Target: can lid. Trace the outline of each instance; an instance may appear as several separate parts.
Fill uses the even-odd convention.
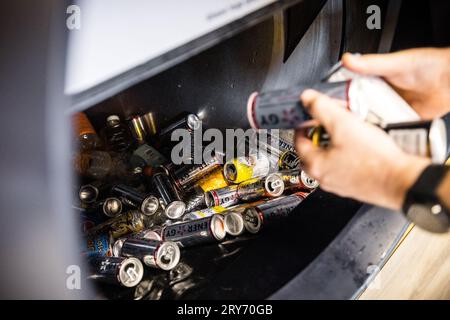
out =
[[[250,126],[254,129],[259,129],[257,125],[256,124],[254,114],[254,106],[258,92],[254,92],[249,96],[247,104],[247,115]]]
[[[237,236],[243,233],[244,229],[244,221],[242,215],[238,213],[231,211],[224,215],[224,219],[225,231],[229,234],[233,236]]]
[[[112,249],[112,253],[114,257],[120,257],[121,255],[121,251],[123,244],[126,240],[126,238],[121,238],[115,241]]]
[[[142,232],[142,238],[146,239],[147,240],[158,240],[160,241],[162,239],[161,234],[161,230],[146,230]]]
[[[284,191],[285,187],[282,177],[278,174],[274,173],[275,174],[271,174],[266,178],[265,183],[265,189],[266,191],[270,196],[277,197],[282,195]]]
[[[231,182],[235,181],[237,178],[237,169],[235,164],[231,161],[225,163],[223,169],[224,175],[227,180]]]
[[[215,200],[215,192],[214,190],[210,190],[212,191],[205,192],[204,197],[205,203],[207,207],[212,207],[218,205]]]
[[[319,182],[306,174],[305,171],[301,170],[301,172],[300,177],[303,184],[303,185],[309,189],[315,189],[319,186]]]
[[[122,202],[117,198],[112,197],[106,199],[103,204],[103,213],[109,217],[114,217],[121,213],[122,211]]]
[[[172,202],[166,206],[165,211],[167,217],[171,219],[177,219],[181,217],[185,212],[186,208],[186,204],[184,202],[180,201],[174,201]]]
[[[244,211],[243,217],[245,230],[246,229],[249,233],[255,234],[259,232],[262,226],[262,219],[258,211],[254,208],[249,208]]]
[[[224,220],[222,216],[218,214],[215,214],[211,216],[211,221],[210,228],[213,235],[216,239],[217,240],[222,240],[225,238],[226,234],[224,223]]]
[[[187,117],[187,123],[188,127],[192,130],[196,130],[200,127],[201,121],[198,117],[197,115],[193,114],[189,114]]]
[[[106,121],[109,122],[117,122],[115,121],[119,122],[120,121],[120,117],[117,115],[111,115],[107,117]]]
[[[97,199],[99,192],[97,188],[92,185],[91,185],[87,184],[89,185],[84,185],[80,187],[79,194],[80,201],[84,202],[85,203],[91,203],[97,200]]]
[[[146,197],[142,203],[140,208],[142,213],[147,216],[150,216],[155,214],[159,208],[160,204],[158,198],[152,195]]]
[[[140,260],[133,257],[124,259],[121,265],[118,276],[120,282],[123,286],[128,287],[133,287],[137,285],[141,280],[143,276],[143,266]]]
[[[169,241],[161,243],[157,250],[155,257],[156,262],[157,266],[164,270],[170,270],[174,268],[179,262],[180,258],[180,249],[176,243]]]
[[[441,164],[445,162],[447,154],[447,130],[445,121],[439,118],[433,120],[430,129],[429,137],[430,143],[431,158],[434,163],[439,163]]]

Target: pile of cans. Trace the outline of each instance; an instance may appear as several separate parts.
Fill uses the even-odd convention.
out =
[[[102,128],[96,131],[85,113],[79,113],[73,116],[77,147],[73,157],[74,168],[80,178],[76,187],[77,195],[74,208],[80,218],[83,235],[82,254],[87,257],[91,270],[90,278],[129,287],[136,286],[143,278],[144,266],[167,271],[176,267],[182,257],[182,251],[186,248],[220,242],[227,238],[238,237],[245,233],[257,234],[274,220],[288,215],[313,191],[318,187],[318,183],[306,175],[300,168],[300,160],[291,143],[270,133],[263,141],[255,130],[256,139],[261,143],[255,151],[251,149],[248,136],[236,142],[249,150],[243,155],[227,160],[221,152],[215,152],[213,157],[198,164],[175,164],[170,160],[173,146],[170,136],[177,129],[184,129],[191,133],[202,127],[200,119],[194,114],[182,114],[161,130],[156,130],[152,113],[132,117],[123,122],[118,115],[110,115]]]

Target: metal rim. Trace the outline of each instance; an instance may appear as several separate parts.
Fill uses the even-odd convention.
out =
[[[161,233],[161,229],[159,232],[155,230],[146,230],[148,231],[144,231],[143,234],[142,238],[146,239],[147,240],[156,240],[160,241],[162,240]]]
[[[121,255],[121,250],[123,246],[123,243],[127,240],[123,238],[115,241],[113,247],[112,252],[113,256],[118,257],[122,256]]]
[[[447,130],[445,122],[441,118],[433,120],[431,125],[429,134],[430,146],[431,158],[434,163],[444,163],[446,159],[447,153]]]
[[[229,234],[233,236],[237,236],[243,233],[244,229],[244,220],[241,214],[232,211],[224,215],[224,219],[225,231]]]
[[[207,207],[211,207],[217,205],[215,201],[214,192],[215,191],[209,191],[204,194],[205,203]]]
[[[310,189],[315,189],[319,186],[319,182],[316,180],[310,177],[305,171],[301,170],[300,177],[302,182],[304,186]]]
[[[259,129],[257,125],[256,124],[254,116],[254,106],[258,92],[254,92],[249,96],[247,104],[247,117],[250,124],[251,128],[255,129]]]
[[[159,199],[154,196],[147,196],[149,197],[145,198],[141,205],[141,209],[140,207],[142,213],[147,216],[151,216],[155,214],[159,208]]]
[[[121,284],[126,287],[133,287],[137,285],[141,280],[143,276],[143,266],[140,260],[136,258],[133,257],[124,259],[120,267],[118,276]]]
[[[258,212],[255,208],[249,208],[244,211],[244,226],[246,230],[250,233],[255,234],[259,232],[262,226],[262,220]]]
[[[185,212],[186,206],[184,202],[180,201],[174,201],[172,202],[166,206],[165,212],[168,218],[173,219],[177,219],[181,217]]]
[[[222,216],[217,214],[215,214],[211,217],[210,228],[211,232],[216,239],[217,240],[221,240],[225,238],[226,234],[224,222],[224,220]]]
[[[97,199],[99,194],[99,190],[95,187],[92,185],[83,185],[85,186],[81,186],[79,192],[79,197],[82,202],[87,203],[91,203],[96,201]],[[93,192],[95,196],[93,197],[89,200],[88,201],[84,200],[82,194],[86,194],[87,190],[86,189],[93,191]]]
[[[121,213],[123,208],[122,203],[118,198],[112,197],[111,198],[107,198],[104,202],[102,208],[105,215],[112,218],[120,214]]]
[[[231,161],[225,163],[224,166],[223,170],[225,178],[229,181],[232,182],[237,180],[237,169],[235,164]]]
[[[189,114],[187,117],[187,124],[190,130],[196,130],[200,128],[201,121],[198,117],[197,115],[193,114]]]
[[[284,183],[280,175],[276,174],[271,174],[266,178],[265,183],[265,189],[268,194],[273,197],[277,197],[282,195],[284,191],[285,187]]]
[[[174,268],[179,262],[180,258],[180,249],[176,243],[170,241],[162,242],[158,248],[155,253],[155,261],[158,267],[164,270],[170,270]]]

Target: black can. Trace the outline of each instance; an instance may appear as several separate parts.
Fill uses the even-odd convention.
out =
[[[115,185],[112,189],[112,193],[113,193],[120,197],[120,198],[123,203],[140,210],[144,215],[150,216],[154,215],[158,211],[159,207],[159,202],[158,198],[153,195],[149,194],[145,194],[134,188],[124,185]]]
[[[116,257],[94,256],[89,259],[89,263],[91,268],[91,273],[88,278],[108,283],[121,285],[125,287],[134,287],[141,281],[144,272],[142,264],[139,259],[132,257],[128,258],[120,257]]]
[[[244,225],[246,230],[251,233],[258,233],[262,227],[274,220],[288,216],[292,211],[296,207],[305,199],[308,193],[298,193],[287,196],[281,197],[247,208],[243,213],[244,219]]]
[[[189,131],[193,131],[199,129],[201,125],[201,121],[196,114],[185,114],[173,120],[170,124],[163,128],[160,132],[160,136],[162,136],[166,137],[170,136],[172,132],[178,129],[184,129]]]
[[[192,188],[196,182],[215,170],[221,166],[221,160],[219,156],[217,156],[208,161],[201,164],[184,165],[172,170],[172,176],[177,187],[181,190],[188,190]]]
[[[153,174],[151,181],[153,189],[159,196],[162,202],[165,207],[165,213],[168,218],[173,219],[177,219],[181,217],[185,212],[186,206],[182,200],[177,190],[172,183],[168,173],[164,167],[158,167]]]
[[[172,241],[178,244],[182,247],[189,247],[202,244],[220,241],[225,238],[226,234],[223,218],[221,215],[215,214],[214,215],[204,218],[185,222],[177,223],[167,226],[162,230],[162,236],[164,241]]]
[[[79,198],[82,203],[93,203],[104,198],[110,193],[111,189],[111,185],[98,180],[88,184],[81,186],[79,190]]]
[[[135,257],[141,260],[146,265],[154,268],[158,268],[164,270],[171,270],[177,265],[180,259],[180,248],[173,242],[167,241],[163,242],[158,240],[154,240],[141,238],[132,237],[122,241],[119,238],[114,245],[114,249],[120,252],[120,256],[131,257]]]

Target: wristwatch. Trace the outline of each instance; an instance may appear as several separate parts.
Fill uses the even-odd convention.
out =
[[[448,209],[444,205],[437,195],[437,190],[446,174],[450,171],[450,167],[441,165],[430,165],[423,171],[413,186],[408,191],[402,208],[404,213],[408,219],[420,227],[429,231],[434,232],[441,233],[450,231],[450,214]]]

